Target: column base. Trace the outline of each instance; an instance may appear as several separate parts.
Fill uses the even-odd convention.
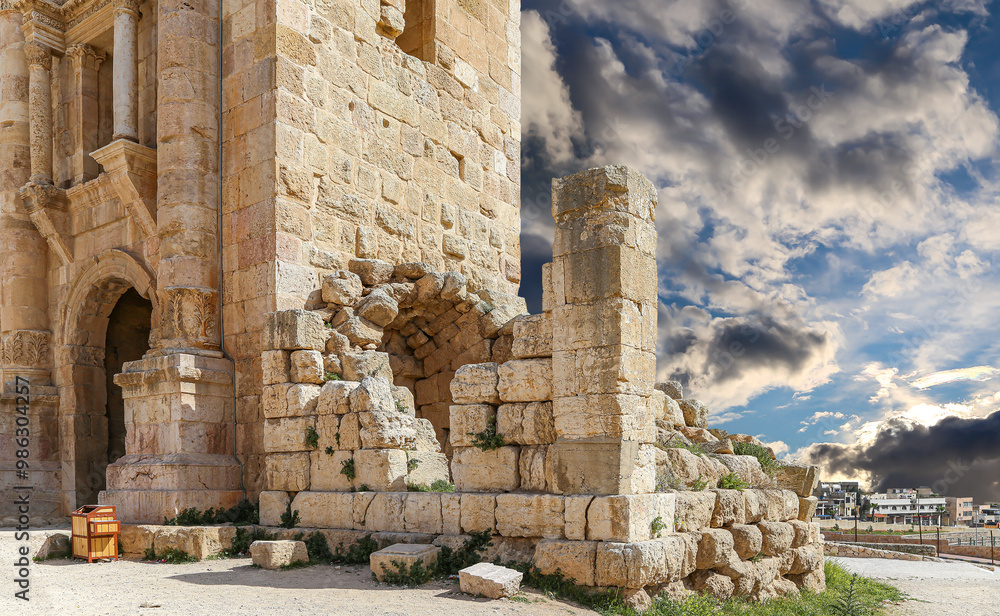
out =
[[[124,523],[135,524],[162,524],[168,518],[174,517],[184,509],[193,507],[203,511],[209,508],[226,509],[233,507],[242,499],[243,493],[239,490],[107,490],[99,492],[98,503],[104,505],[112,505],[116,507],[118,519]]]

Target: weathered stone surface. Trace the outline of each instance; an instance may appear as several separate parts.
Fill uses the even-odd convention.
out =
[[[298,511],[300,519],[300,528],[352,528],[356,530],[364,530],[365,526],[358,523],[354,516],[355,502],[362,496],[352,493],[307,491],[297,493],[291,503],[292,511]],[[366,510],[370,498],[363,505],[362,509]],[[261,523],[265,523],[262,510]],[[286,508],[282,507],[280,513],[284,513]],[[270,526],[279,526],[276,521]],[[357,505],[362,505],[360,500]]]
[[[807,465],[791,463],[785,463],[779,469],[776,478],[776,484],[778,488],[790,490],[803,499],[811,496],[819,481],[819,467],[814,465]]]
[[[496,428],[496,410],[493,406],[486,404],[467,404],[450,406],[450,440],[453,447],[472,447],[475,436],[484,432],[491,428]]]
[[[371,554],[370,559],[370,567],[372,572],[379,581],[384,581],[387,571],[392,573],[409,570],[415,562],[422,562],[426,569],[431,569],[436,561],[440,552],[440,548],[432,545],[412,544],[395,544]]]
[[[709,411],[707,407],[699,401],[693,400],[680,400],[678,403],[683,413],[686,426],[708,429],[708,419]]]
[[[319,351],[313,350],[299,350],[291,352],[290,361],[291,365],[290,372],[291,380],[296,383],[302,383],[321,384],[325,382],[324,360],[322,355]]]
[[[378,412],[389,413],[398,413],[393,397],[389,381],[383,377],[365,377],[357,388],[353,389],[349,395],[351,411],[357,413],[367,412],[372,413]]]
[[[448,482],[450,474],[448,460],[445,454],[418,449],[417,451],[406,451],[408,471],[406,482],[408,486],[420,485],[429,487],[438,481]]]
[[[466,364],[456,371],[450,385],[453,401],[458,404],[497,404],[501,402],[497,388],[498,382],[498,368],[495,363]]]
[[[466,533],[487,531],[495,531],[497,526],[495,514],[496,506],[496,496],[491,494],[467,494],[460,495],[461,521],[462,531]]]
[[[726,529],[703,529],[701,533],[696,564],[697,569],[712,569],[723,565],[731,560],[734,549],[734,535]]]
[[[794,530],[794,537],[790,547],[797,548],[810,543],[810,524],[796,519],[794,519],[787,522]]]
[[[807,498],[799,497],[799,508],[798,519],[802,521],[810,522],[814,516],[818,505],[818,497],[811,496]]]
[[[360,435],[363,448],[368,449],[397,449],[412,448],[416,440],[416,431],[414,427],[414,417],[392,411],[390,412],[367,412],[357,413],[361,426]]]
[[[554,471],[552,465],[552,459],[549,454],[550,446],[531,446],[521,447],[518,463],[521,482],[520,490],[530,492],[551,492],[554,481]]]
[[[795,537],[795,528],[790,524],[782,522],[773,522],[763,521],[756,524],[762,534],[762,545],[761,552],[767,556],[779,556],[791,548]]]
[[[405,451],[398,449],[385,449],[371,450],[363,449],[355,452],[355,466],[357,475],[355,484],[359,486],[364,485],[375,491],[406,491],[407,464],[407,456]]]
[[[323,451],[315,451],[310,454],[309,489],[316,491],[347,491],[356,486],[355,482],[348,478],[344,471],[345,466],[353,457],[353,451],[334,451],[331,455]]]
[[[365,377],[376,376],[388,378],[392,373],[388,355],[384,353],[372,350],[373,351],[347,352],[341,354],[341,359],[343,371],[342,378],[348,381],[362,381]]]
[[[521,402],[544,401],[550,400],[552,396],[552,359],[524,359],[506,362],[498,367],[499,382],[498,387],[501,400],[505,402]]]
[[[286,506],[290,503],[291,499],[288,493],[283,491],[261,491],[259,499],[259,516],[260,524],[264,526],[278,526],[280,523],[280,515],[286,511]]]
[[[641,588],[652,585],[666,584],[688,576],[696,570],[697,540],[687,535],[673,535],[664,538],[632,543],[600,542],[597,547],[596,562],[596,586],[614,586],[626,588]]]
[[[762,546],[762,532],[756,525],[750,524],[735,524],[725,529],[733,535],[734,545],[734,549],[741,560],[748,560],[756,556],[761,552]]]
[[[353,391],[359,387],[360,383],[352,381],[339,381],[335,380],[326,382],[321,388],[315,412],[319,415],[326,415],[335,414],[342,415],[350,412],[350,396]]]
[[[574,541],[552,540],[547,539],[539,542],[534,555],[534,564],[542,573],[547,575],[559,572],[566,578],[584,586],[594,586],[596,582],[596,559],[598,542],[590,541]]]
[[[735,474],[750,486],[759,487],[767,487],[773,484],[773,480],[764,472],[759,462],[755,457],[749,456],[725,455],[720,451],[716,451],[714,457],[715,459],[723,464],[730,472]],[[729,442],[728,439],[724,442]]]
[[[683,388],[680,382],[671,380],[673,381],[660,382],[655,384],[656,389],[664,392],[667,397],[676,401],[684,399],[683,394]]]
[[[408,493],[398,492],[376,493],[367,508],[364,519],[364,527],[369,531],[397,532],[404,531],[404,512]]]
[[[564,514],[565,524],[564,533],[567,539],[581,541],[586,539],[587,511],[593,499],[591,495],[582,495],[578,496],[566,496],[564,502]]]
[[[736,524],[744,524],[746,519],[745,512],[745,502],[743,492],[736,490],[718,489],[713,491],[717,494],[716,503],[711,522],[711,526],[714,528]]]
[[[518,359],[552,357],[552,327],[551,316],[546,313],[536,315],[517,317],[514,322],[512,353],[514,357]]]
[[[505,442],[527,445],[537,445],[555,443],[555,428],[551,402],[522,403],[504,404],[497,409],[497,431],[504,436]]]
[[[266,314],[264,319],[263,338],[262,345],[264,349],[296,350],[307,349],[321,351],[325,348],[328,331],[324,324],[322,317],[316,313],[304,310],[288,310]]]
[[[692,443],[699,444],[714,443],[720,441],[708,430],[700,427],[682,426],[678,428],[678,432],[684,435],[687,440]]]
[[[441,498],[441,493],[420,493],[414,492],[406,495],[403,517],[406,532],[439,534],[443,532],[443,520]]]
[[[306,452],[282,454],[273,453],[266,456],[265,467],[265,483],[268,490],[299,491],[308,489],[310,484],[310,454]]]
[[[648,540],[654,537],[652,529],[654,520],[659,518],[660,526],[659,534],[673,533],[676,494],[640,494],[635,495],[599,496],[595,497],[588,508],[588,518],[587,535],[588,540],[629,542]]]
[[[710,595],[721,601],[731,598],[735,590],[735,586],[731,578],[720,573],[712,571],[699,571],[693,576],[692,580],[694,589],[706,595]]]
[[[333,274],[325,276],[322,283],[322,298],[325,302],[342,306],[354,306],[360,299],[363,291],[363,287],[360,277],[352,272],[342,270]]]
[[[360,277],[362,283],[367,286],[376,286],[387,282],[391,279],[394,267],[393,265],[381,260],[373,259],[352,259],[348,265],[350,271]]]
[[[676,532],[689,532],[710,527],[717,497],[716,492],[707,490],[698,492],[692,491],[681,491],[676,493]]]
[[[552,495],[516,494],[501,494],[496,497],[496,510],[497,532],[504,536],[525,537],[562,538],[564,534],[564,497]]]
[[[483,492],[508,492],[517,490],[520,485],[520,480],[518,463],[519,447],[506,446],[495,450],[482,451],[474,447],[456,448],[452,461],[452,474],[455,485],[460,491]]]
[[[664,400],[662,415],[661,419],[677,427],[685,426],[685,420],[683,411],[678,403],[676,399],[670,398],[668,395]]]
[[[385,327],[395,319],[399,310],[399,306],[396,300],[385,291],[380,288],[375,290],[360,301],[356,308],[356,314],[360,317],[380,327]]]
[[[510,597],[516,594],[519,590],[523,576],[522,572],[488,563],[478,563],[459,571],[460,590],[467,594],[495,599]]]
[[[250,547],[251,558],[254,564],[266,569],[274,570],[291,565],[297,562],[308,562],[308,556],[306,546],[303,541],[258,541],[253,542]]]
[[[291,367],[290,360],[290,352],[281,350],[264,350],[261,356],[262,380],[264,386],[289,382],[291,379],[290,371]]]

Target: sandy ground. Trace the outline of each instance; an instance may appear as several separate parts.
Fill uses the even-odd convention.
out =
[[[251,567],[250,559],[226,559],[175,565],[123,561],[91,564],[63,559],[31,564],[29,603],[14,598],[17,588],[11,574],[16,554],[13,533],[0,531],[0,615],[28,615],[53,616],[66,615],[191,616],[284,615],[390,616],[563,616],[568,614],[596,616],[594,612],[527,591],[517,601],[477,599],[459,592],[457,581],[432,583],[414,590],[376,584],[367,566],[317,566],[287,571],[269,571]]]
[[[897,616],[1000,616],[1000,569],[992,572],[965,562],[918,562],[874,559],[836,558],[848,571],[889,583],[913,598],[902,605],[889,608],[888,615]]]

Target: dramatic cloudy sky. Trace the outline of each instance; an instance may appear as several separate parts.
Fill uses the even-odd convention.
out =
[[[999,3],[980,0],[523,0],[523,294],[540,310],[540,266],[551,258],[550,178],[606,163],[629,163],[659,186],[659,376],[682,380],[691,394],[712,406],[715,426],[760,436],[785,456],[821,463],[830,478],[858,477],[876,488],[929,484],[942,493],[1000,500],[1000,399],[1000,174],[996,163],[1000,113]]]

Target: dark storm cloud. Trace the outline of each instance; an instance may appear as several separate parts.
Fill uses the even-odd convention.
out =
[[[978,502],[1000,500],[1000,411],[979,419],[948,418],[931,427],[908,424],[898,419],[889,421],[870,445],[817,444],[808,450],[807,460],[830,472],[851,475],[869,471],[872,477],[872,490],[879,491],[895,487],[930,486],[935,493],[948,496],[974,496]]]

